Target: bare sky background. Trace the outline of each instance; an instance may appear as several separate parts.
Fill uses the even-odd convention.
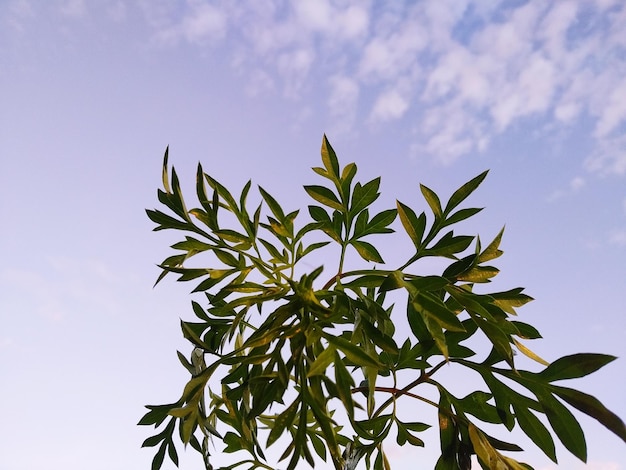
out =
[[[396,199],[420,205],[419,181],[444,195],[487,168],[491,175],[468,203],[486,208],[466,229],[488,241],[506,224],[498,287],[524,286],[536,301],[520,310],[521,319],[538,327],[545,338],[530,345],[547,360],[578,352],[601,352],[622,357],[598,373],[571,385],[593,394],[622,417],[626,417],[626,299],[626,79],[626,5],[620,0],[441,1],[259,0],[242,2],[195,0],[0,0],[0,396],[4,412],[0,426],[0,470],[149,469],[153,452],[139,447],[151,430],[135,426],[146,404],[177,400],[186,377],[174,350],[189,351],[179,332],[179,317],[190,318],[189,286],[167,281],[153,290],[159,263],[169,253],[172,236],[154,233],[143,209],[155,207],[165,146],[188,192],[192,193],[196,163],[236,192],[251,177],[292,210],[309,203],[301,185],[318,181],[309,168],[318,165],[321,136],[326,132],[343,163],[356,161],[363,180],[382,175],[382,203],[391,207]],[[589,463],[585,466],[558,447],[560,469],[626,470],[626,446],[601,426],[581,416],[588,437]],[[432,468],[438,443],[430,442],[432,449],[392,449],[394,469]],[[539,470],[558,468],[531,445],[525,458]],[[180,468],[198,468],[199,458],[189,451]],[[382,252],[396,257],[400,248],[388,245]]]

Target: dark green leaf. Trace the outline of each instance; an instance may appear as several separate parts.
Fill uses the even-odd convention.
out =
[[[594,397],[573,389],[556,386],[551,386],[550,390],[572,406],[584,413],[595,419],[626,442],[626,427],[623,421],[615,414],[609,410],[598,400]]]
[[[464,327],[454,312],[451,312],[441,300],[432,294],[425,292],[419,292],[415,298],[413,298],[413,306],[419,313],[440,325],[441,327],[451,331],[465,331]]]
[[[516,418],[521,428],[524,432],[553,462],[557,463],[555,447],[553,439],[546,427],[543,424],[529,409],[524,406],[518,406],[514,404],[513,406]]]
[[[586,462],[587,454],[586,441],[582,430],[578,422],[569,410],[548,392],[543,393],[534,388],[533,392],[536,394],[540,404],[558,438],[569,451],[583,462]]]
[[[367,367],[372,367],[378,369],[381,365],[377,359],[369,355],[365,350],[345,339],[341,337],[332,335],[322,331],[322,336],[333,346],[345,354],[349,361],[356,365]]]
[[[451,256],[461,252],[468,248],[474,238],[473,236],[454,236],[452,231],[444,235],[433,247],[428,249],[429,254],[443,256]]]
[[[449,216],[442,224],[442,227],[452,225],[459,222],[467,219],[475,215],[484,209],[482,208],[465,208],[467,209],[462,209]]]
[[[583,377],[596,371],[616,359],[616,357],[602,354],[583,353],[565,356],[553,362],[545,369],[537,375],[548,382]]]
[[[284,212],[279,204],[269,193],[259,186],[259,190],[264,200],[267,204],[271,211],[274,215],[279,221],[283,222],[285,218]]]
[[[163,441],[159,449],[155,455],[152,462],[151,469],[152,470],[159,470],[161,467],[164,459],[167,443],[167,441]]]

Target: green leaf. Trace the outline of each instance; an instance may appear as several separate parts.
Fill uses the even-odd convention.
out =
[[[391,233],[394,231],[388,227],[395,219],[397,215],[397,210],[393,209],[389,209],[377,214],[368,222],[364,234],[387,233]]]
[[[261,187],[259,185],[259,190],[264,200],[274,215],[278,220],[282,222],[286,219],[283,211],[281,207],[277,201],[266,191]]]
[[[540,378],[548,382],[583,377],[596,371],[616,359],[616,357],[602,354],[583,353],[565,356],[553,362],[545,369],[538,374]]]
[[[305,191],[315,200],[320,203],[326,206],[342,212],[344,211],[344,208],[340,201],[338,200],[336,195],[329,189],[325,187],[316,185],[310,185],[308,186],[304,186]]]
[[[338,182],[340,173],[339,164],[336,154],[325,134],[324,134],[322,143],[321,152],[322,161],[325,167],[329,174],[333,176],[332,179]]]
[[[331,345],[322,351],[311,365],[307,373],[307,377],[311,377],[317,375],[324,375],[329,365],[334,361],[335,357],[335,348]]]
[[[510,321],[517,329],[520,333],[519,337],[526,339],[538,339],[542,337],[538,330],[532,326],[528,324],[522,322],[516,321]]]
[[[449,200],[447,204],[444,212],[447,214],[456,207],[462,202],[480,185],[487,175],[489,171],[485,171],[463,185],[453,193]]]
[[[348,205],[350,198],[350,191],[351,183],[353,179],[357,172],[357,167],[355,163],[350,163],[346,165],[342,171],[341,178],[341,193],[344,204]]]
[[[502,255],[502,251],[498,249],[504,232],[504,228],[503,228],[485,250],[479,255],[478,262],[481,263],[497,258]]]
[[[380,177],[378,177],[362,186],[357,182],[354,188],[352,198],[352,204],[350,210],[350,214],[355,215],[373,203],[380,195],[378,191],[380,184]]]
[[[578,422],[569,410],[548,392],[541,392],[536,387],[533,391],[537,397],[541,406],[557,436],[564,446],[574,455],[582,461],[586,463],[587,454],[586,441],[582,430]]]
[[[454,236],[452,230],[443,236],[433,247],[428,249],[429,255],[450,256],[459,253],[467,249],[472,242],[474,238],[473,236]]]
[[[540,420],[526,407],[513,404],[513,407],[517,421],[524,432],[553,462],[557,463],[556,453],[553,439],[550,433]]]
[[[416,297],[413,298],[413,307],[422,315],[428,318],[447,330],[454,331],[464,332],[465,330],[464,326],[455,314],[449,310],[443,302],[434,295],[427,292],[419,292]]]
[[[397,209],[401,222],[405,230],[413,242],[416,248],[420,248],[426,224],[426,216],[422,212],[418,218],[412,209],[399,201],[396,201]]]
[[[481,283],[490,282],[490,279],[494,277],[499,273],[499,269],[489,266],[476,266],[472,268],[472,269],[465,273],[460,274],[457,278],[457,280],[466,282],[477,283]]]
[[[371,244],[367,242],[356,240],[349,242],[357,251],[364,260],[369,261],[380,263],[384,263],[383,259],[377,249]]]
[[[381,368],[381,364],[379,363],[378,359],[371,356],[363,349],[347,340],[341,337],[332,335],[326,332],[322,332],[321,335],[333,346],[338,350],[344,353],[349,361],[356,365],[364,367],[372,367],[377,369]]]
[[[152,230],[157,231],[168,229],[186,230],[190,230],[190,224],[185,221],[181,221],[163,213],[163,212],[156,210],[146,210],[146,213],[150,219],[158,225]]]
[[[619,437],[626,443],[626,427],[623,421],[615,414],[609,410],[598,400],[594,397],[576,390],[568,388],[556,386],[551,386],[550,390],[566,402],[580,411],[595,419]]]
[[[522,293],[523,288],[516,288],[506,291],[493,293],[489,295],[494,299],[493,303],[508,313],[514,315],[516,314],[515,308],[519,307],[535,299],[527,295]]]
[[[166,148],[164,155],[162,167],[162,180],[163,186],[165,190],[167,193],[171,193],[171,189],[169,185],[168,166],[168,162],[169,144]]]
[[[159,449],[155,455],[152,462],[151,469],[152,470],[159,470],[162,466],[165,454],[167,444],[166,440],[165,442],[164,440]]]
[[[482,208],[465,208],[467,209],[462,209],[449,216],[442,224],[442,227],[452,225],[459,222],[467,219],[475,215],[484,209]]]
[[[440,219],[442,215],[442,210],[440,201],[436,193],[424,185],[420,183],[420,189],[423,195],[435,216],[436,220]]]

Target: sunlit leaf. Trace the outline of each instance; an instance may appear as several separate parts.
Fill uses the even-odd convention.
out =
[[[357,250],[357,251],[361,257],[367,261],[370,261],[380,263],[384,263],[383,259],[377,249],[370,243],[358,240],[354,240],[349,243]]]
[[[441,204],[439,198],[436,193],[429,188],[422,184],[420,184],[420,189],[423,195],[431,209],[436,218],[436,219],[440,219],[442,215],[442,211]]]
[[[485,171],[466,183],[456,190],[450,198],[447,204],[444,212],[447,214],[456,207],[467,198],[470,194],[476,190],[479,185],[480,185],[487,175],[489,171]]]

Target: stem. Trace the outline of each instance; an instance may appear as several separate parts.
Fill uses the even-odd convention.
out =
[[[447,363],[445,360],[434,367],[429,373],[422,372],[418,378],[403,388],[401,389],[397,389],[392,393],[395,395],[390,398],[377,409],[371,418],[374,418],[380,415],[384,409],[394,402],[395,398],[402,395],[406,395],[411,396],[415,398],[418,397],[409,393],[409,390],[420,384],[428,381],[432,375],[434,375],[441,367]],[[355,390],[360,391],[365,387],[360,387]],[[374,389],[378,390],[378,386]],[[384,391],[390,391],[388,389]]]

